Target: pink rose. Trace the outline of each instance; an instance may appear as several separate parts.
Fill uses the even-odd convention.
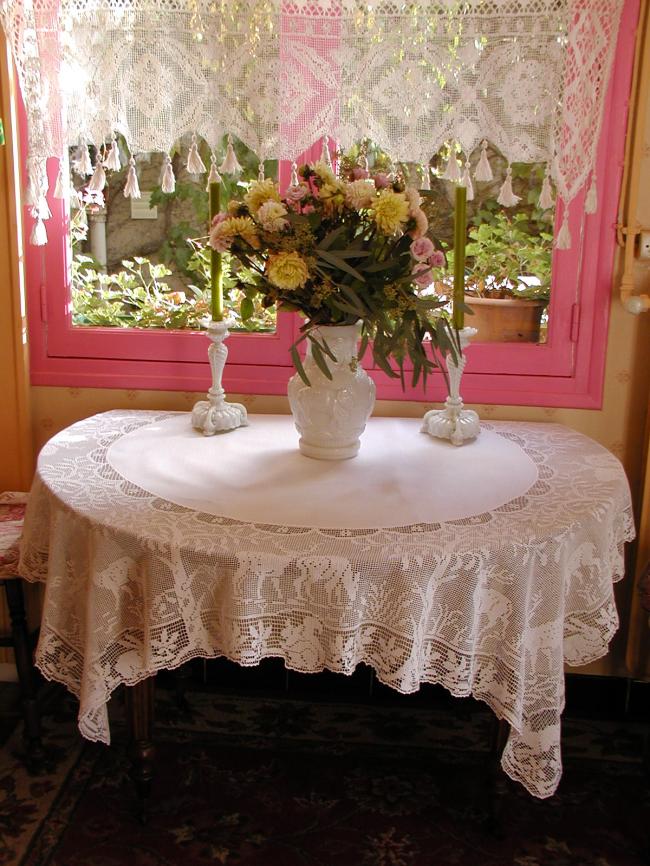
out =
[[[290,186],[287,191],[285,195],[285,199],[290,202],[296,202],[300,201],[308,194],[308,190],[306,186],[301,184],[297,186]]]
[[[320,194],[319,188],[313,176],[311,174],[308,179],[309,189],[313,197],[318,198]]]
[[[411,254],[416,261],[421,262],[427,261],[431,255],[435,253],[435,249],[433,244],[429,238],[425,237],[421,237],[411,242],[410,249]]]
[[[435,250],[431,256],[427,260],[429,265],[433,268],[439,268],[444,267],[446,263],[446,259],[444,253],[439,250]]]
[[[380,173],[375,174],[373,178],[376,189],[382,189],[387,187],[390,185],[390,181],[389,176],[382,172],[378,172]]]
[[[307,204],[302,207],[302,214],[310,214],[314,212],[315,208],[313,204]]]
[[[369,178],[369,173],[366,169],[359,167],[355,167],[352,172],[352,176],[354,180],[365,179]]]
[[[412,270],[412,276],[415,283],[422,288],[426,288],[432,284],[433,280],[432,272],[429,266],[424,263],[417,263]]]

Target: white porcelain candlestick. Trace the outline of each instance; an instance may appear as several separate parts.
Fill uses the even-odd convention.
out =
[[[456,364],[452,356],[448,355],[446,360],[449,380],[449,395],[445,402],[445,408],[441,410],[431,410],[425,414],[421,430],[434,437],[448,439],[455,445],[461,445],[466,441],[476,438],[480,431],[480,420],[478,415],[475,411],[462,408],[464,404],[460,395],[460,383],[466,360],[464,350],[477,332],[476,328],[466,327],[458,332],[460,347],[460,356]]]
[[[208,351],[208,355],[212,376],[212,385],[207,393],[208,401],[198,401],[194,406],[192,412],[192,426],[207,435],[211,435],[248,425],[246,408],[242,404],[225,402],[225,392],[222,386],[222,377],[228,352],[223,343],[229,335],[228,327],[233,321],[217,321],[211,320],[208,326],[208,336],[211,341]]]

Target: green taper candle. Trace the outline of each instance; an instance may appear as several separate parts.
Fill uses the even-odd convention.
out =
[[[454,252],[454,282],[452,324],[458,331],[464,327],[464,299],[465,277],[466,233],[466,187],[457,184],[455,192]]]
[[[214,249],[211,249],[210,269],[211,277],[211,312],[213,321],[222,321],[224,317],[223,298],[223,274],[222,257],[221,253]],[[210,183],[209,190],[209,199],[210,225],[214,218],[220,211],[220,185],[217,183]]]

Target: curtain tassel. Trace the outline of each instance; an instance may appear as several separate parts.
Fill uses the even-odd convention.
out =
[[[263,182],[265,179],[265,171],[264,164],[263,160],[259,162],[258,171],[258,182]]]
[[[465,166],[461,181],[461,185],[466,188],[466,200],[471,202],[474,198],[474,190],[471,178],[470,171],[470,164],[469,159],[465,162]]]
[[[592,174],[591,184],[585,200],[585,214],[594,214],[597,210],[597,181],[595,170]]]
[[[88,192],[101,193],[106,185],[106,175],[100,159],[98,157],[95,168],[88,186]]]
[[[210,169],[207,182],[206,189],[209,193],[210,185],[214,183],[218,184],[221,183],[222,179],[218,171],[216,164],[216,156],[212,151],[210,161]]]
[[[36,204],[31,209],[31,215],[38,220],[46,220],[51,218],[51,214],[46,197],[43,193],[39,198]]]
[[[89,149],[87,144],[80,144],[75,153],[73,160],[73,167],[77,174],[83,178],[93,174],[92,162],[91,161]]]
[[[118,144],[114,136],[110,144],[107,155],[104,161],[104,167],[109,170],[114,171],[121,171],[121,163]]]
[[[329,146],[329,138],[326,134],[323,138],[321,161],[330,169],[333,169],[331,154]]]
[[[193,133],[187,161],[187,170],[190,174],[197,175],[204,173],[207,169],[199,153],[197,142],[196,134]]]
[[[569,207],[565,203],[562,225],[557,237],[556,244],[557,249],[564,250],[570,249],[572,241],[569,226]]]
[[[27,184],[24,190],[23,203],[26,207],[34,207],[37,201],[37,197],[35,194],[33,181],[30,179]]]
[[[47,233],[43,218],[38,217],[35,222],[30,237],[30,243],[35,246],[45,246],[47,243]]]
[[[291,172],[290,187],[297,187],[299,186],[297,170],[298,168],[297,164],[294,160],[291,167]]]
[[[421,189],[428,191],[431,190],[430,173],[430,167],[428,163],[427,163],[422,166],[423,172],[423,177]]]
[[[162,192],[166,194],[171,194],[175,192],[176,183],[171,160],[168,154],[165,154],[161,177],[161,183],[160,183]]]
[[[60,160],[60,166],[55,185],[53,196],[58,199],[65,199],[69,187],[69,183],[66,182],[66,177],[64,171],[64,167],[63,160]]]
[[[231,175],[238,175],[242,170],[242,166],[238,163],[232,143],[231,135],[228,135],[228,140],[225,158],[221,165],[219,167],[219,172]]]
[[[545,171],[545,174],[539,199],[538,206],[543,210],[551,209],[555,203],[553,198],[550,177],[550,168],[547,164]]]
[[[475,180],[481,182],[491,182],[493,179],[493,174],[487,154],[487,149],[488,143],[486,139],[481,142],[481,155],[474,174]]]
[[[443,175],[443,179],[456,183],[461,182],[461,174],[459,165],[455,151],[452,147],[450,150],[450,154],[445,171]]]
[[[497,202],[504,207],[513,207],[520,201],[520,197],[514,194],[512,187],[512,170],[510,166],[508,166],[506,177],[501,187]]]
[[[127,179],[123,192],[124,198],[141,199],[141,194],[138,181],[135,159],[132,155],[129,160],[129,168],[127,174]]]

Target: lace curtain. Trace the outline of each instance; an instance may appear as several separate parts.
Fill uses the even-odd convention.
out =
[[[586,210],[596,210],[595,155],[623,0],[417,0],[413,2],[345,0],[63,0],[0,0],[0,16],[12,49],[27,110],[29,133],[29,204],[37,221],[33,241],[45,243],[44,219],[48,218],[46,158],[57,157],[65,164],[69,145],[79,145],[78,167],[101,192],[104,168],[119,167],[119,158],[110,145],[115,133],[123,135],[133,156],[146,151],[167,151],[185,135],[202,136],[213,149],[213,172],[223,155],[216,152],[225,132],[238,137],[263,159],[294,159],[321,137],[328,136],[345,148],[364,138],[370,138],[397,160],[425,163],[446,143],[452,153],[444,177],[467,184],[492,178],[484,144],[478,165],[470,163],[469,155],[483,142],[490,142],[510,162],[546,162],[547,176],[542,195],[548,207],[552,202],[551,180],[566,214],[557,245],[569,246],[568,205],[587,182]],[[505,206],[516,204],[508,173],[498,200]],[[137,195],[137,162],[132,158],[126,195]],[[206,169],[194,147],[189,148],[189,167]],[[88,144],[97,148],[95,165],[90,162]],[[58,182],[55,194],[65,195],[65,183]]]

